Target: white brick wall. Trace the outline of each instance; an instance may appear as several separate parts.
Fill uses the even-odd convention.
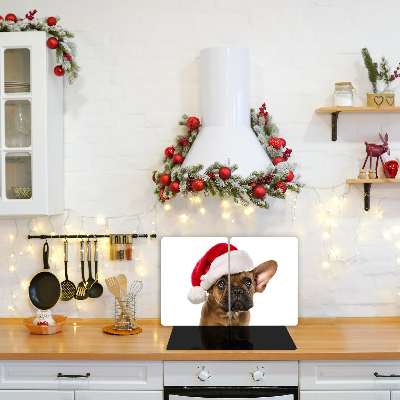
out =
[[[321,236],[326,230],[324,209],[329,210],[332,190],[320,188],[343,184],[349,177],[356,177],[365,155],[364,141],[377,141],[379,132],[388,132],[392,155],[399,155],[399,138],[400,115],[341,115],[339,119],[339,140],[333,144],[330,139],[330,115],[315,115],[315,108],[331,105],[335,81],[352,81],[357,90],[356,105],[365,105],[365,94],[369,88],[360,52],[365,45],[377,61],[383,53],[394,67],[400,60],[398,49],[400,2],[387,0],[377,6],[375,1],[311,0],[213,0],[81,1],[73,0],[60,4],[39,0],[33,5],[28,0],[2,0],[0,14],[12,12],[22,15],[35,6],[40,17],[55,14],[62,16],[61,24],[75,33],[79,51],[80,77],[73,86],[65,85],[65,197],[68,232],[105,232],[105,222],[89,217],[123,216],[109,221],[109,232],[131,232],[136,229],[149,234],[155,228],[159,237],[171,235],[257,235],[297,236],[299,240],[299,316],[370,316],[399,315],[399,285],[398,263],[400,235],[394,231],[400,224],[398,209],[399,187],[386,185],[372,186],[371,212],[366,216],[362,210],[363,195],[361,185],[337,187],[335,197],[347,192],[345,201],[331,231],[332,244],[342,261],[352,257],[347,263],[331,262],[329,269],[322,267],[331,244]],[[305,182],[320,189],[304,189],[297,202],[296,219],[292,220],[289,207],[283,201],[271,201],[270,211],[258,210],[248,218],[239,206],[230,203],[227,208],[230,217],[225,221],[221,216],[223,208],[218,199],[208,199],[201,204],[208,212],[201,216],[196,206],[182,199],[173,200],[171,211],[166,212],[160,207],[151,211],[139,221],[132,216],[151,208],[156,200],[153,194],[152,170],[159,167],[164,148],[172,144],[180,129],[177,124],[182,113],[200,116],[199,103],[198,57],[202,48],[228,45],[246,46],[251,50],[252,107],[258,107],[265,101],[289,146]],[[19,254],[28,252],[28,220],[0,220],[0,317],[31,315],[34,311],[27,298],[26,285],[32,275],[41,269],[41,241],[33,242],[35,248],[29,255]],[[143,271],[144,290],[139,297],[139,317],[156,317],[160,316],[159,241],[140,240],[136,249],[139,264]],[[107,294],[99,299],[57,305],[54,312],[65,313],[71,317],[96,317],[111,316],[111,296]],[[130,280],[138,279],[137,270],[132,263],[110,263],[105,256],[100,278],[124,272]],[[40,232],[62,231],[63,216],[31,220],[30,226]],[[70,278],[79,283],[78,242],[71,241]],[[62,270],[60,242],[56,241],[53,250],[57,268]],[[187,205],[190,219],[182,224],[179,217]],[[11,298],[10,287],[16,296],[13,300],[19,311],[10,312]],[[17,275],[8,271],[18,256]],[[19,233],[14,249],[12,238],[17,224]],[[293,206],[293,196],[288,196],[288,205]],[[384,217],[380,218],[376,213],[378,206]],[[387,231],[389,239],[382,237]]]

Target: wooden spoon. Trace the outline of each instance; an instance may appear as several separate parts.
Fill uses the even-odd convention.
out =
[[[124,274],[120,274],[117,276],[117,280],[120,287],[124,295],[125,301],[128,301],[127,288],[127,279],[125,275]]]

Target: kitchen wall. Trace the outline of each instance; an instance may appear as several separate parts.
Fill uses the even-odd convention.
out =
[[[36,7],[39,17],[61,15],[60,24],[75,33],[81,72],[75,83],[64,87],[65,215],[30,219],[0,219],[0,317],[22,317],[35,314],[26,294],[30,277],[42,268],[42,240],[27,241],[28,233],[133,233],[157,233],[157,240],[136,240],[134,262],[109,262],[107,242],[102,248],[101,278],[125,272],[129,281],[143,279],[144,287],[138,298],[138,316],[143,317],[160,317],[160,239],[164,236],[296,236],[299,240],[299,315],[303,317],[370,316],[399,315],[400,221],[398,210],[400,186],[388,184],[372,186],[371,210],[367,215],[363,210],[363,189],[361,184],[348,186],[345,179],[356,177],[365,157],[364,141],[379,142],[378,133],[388,133],[392,157],[400,155],[400,114],[377,114],[340,115],[338,141],[330,141],[330,115],[315,115],[315,108],[331,105],[335,82],[351,81],[356,88],[355,105],[365,105],[369,83],[360,53],[361,47],[368,47],[375,60],[385,54],[393,68],[400,60],[398,48],[400,3],[395,0],[374,1],[316,0],[162,0],[70,1],[66,3],[2,0],[0,14],[14,13],[21,16]],[[200,117],[198,58],[200,49],[227,45],[248,47],[251,55],[251,104],[256,109],[264,102],[286,141],[306,185],[297,199],[290,193],[285,201],[271,199],[269,210],[256,210],[250,213],[230,200],[225,205],[216,198],[202,200],[201,205],[178,197],[168,212],[156,202],[151,171],[160,167],[164,150],[182,130],[177,124],[183,113]],[[73,317],[111,317],[112,299],[106,291],[100,299],[58,304],[53,311]],[[79,283],[78,242],[70,240],[70,278]],[[63,281],[62,242],[53,239],[52,264]],[[392,85],[399,97],[399,83]],[[190,216],[185,223],[181,215]]]

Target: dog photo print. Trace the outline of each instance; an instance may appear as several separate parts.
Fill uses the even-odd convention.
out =
[[[166,326],[219,326],[228,324],[228,313],[230,304],[232,325],[249,326],[290,326],[297,325],[298,319],[298,246],[297,237],[234,237],[230,239],[230,252],[228,252],[228,237],[166,237],[161,240],[161,323]],[[231,291],[228,290],[228,270],[230,266],[230,281]]]

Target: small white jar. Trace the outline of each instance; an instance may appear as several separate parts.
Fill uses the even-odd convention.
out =
[[[335,83],[335,90],[333,98],[333,105],[339,107],[352,107],[353,105],[353,92],[354,88],[351,83],[352,82],[337,82],[339,83]]]

